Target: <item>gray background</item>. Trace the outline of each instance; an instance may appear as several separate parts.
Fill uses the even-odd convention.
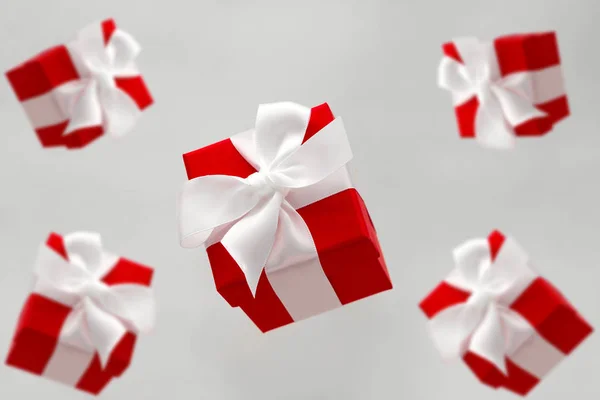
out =
[[[132,368],[102,394],[106,399],[200,399],[223,400],[337,399],[344,400],[385,399],[509,399],[515,396],[480,385],[463,364],[444,364],[426,335],[426,321],[416,305],[452,268],[451,249],[468,238],[483,236],[496,227],[514,235],[534,258],[541,273],[555,283],[593,325],[600,326],[598,283],[600,277],[598,236],[600,192],[596,182],[600,137],[597,133],[600,59],[598,52],[597,0],[410,1],[406,0],[228,0],[224,1],[64,0],[3,0],[0,16],[0,66],[4,71],[51,45],[66,41],[85,24],[111,16],[142,43],[144,50],[138,62],[157,101],[131,134],[120,140],[102,139],[83,151],[42,150],[6,80],[0,89],[0,348],[8,349],[20,308],[29,290],[37,246],[51,230],[63,233],[83,229],[101,232],[108,249],[156,267],[155,289],[159,304],[159,322],[153,333],[140,339]],[[356,184],[371,210],[396,289],[263,336],[238,309],[233,309],[216,293],[204,250],[181,250],[176,238],[175,195],[186,178],[180,155],[251,127],[258,103],[291,100],[309,106],[328,101],[336,114],[343,117],[356,155],[350,166]],[[573,115],[542,140],[520,140],[514,152],[484,151],[471,141],[459,141],[449,95],[435,86],[441,43],[461,34],[490,38],[501,34],[557,29]],[[594,335],[529,395],[533,399],[599,399],[600,344]],[[87,399],[83,393],[0,365],[0,399]]]

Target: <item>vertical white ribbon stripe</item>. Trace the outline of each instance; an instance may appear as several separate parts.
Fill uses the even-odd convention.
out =
[[[313,244],[314,252],[311,256],[306,255],[302,261],[287,268],[278,268],[272,261],[267,264],[265,271],[270,283],[278,297],[295,322],[342,306],[320,263],[318,255]],[[346,168],[342,168],[322,181],[308,187],[297,189],[292,189],[286,198],[294,208],[300,208],[351,187],[351,183]],[[241,155],[253,166],[258,166],[257,153],[251,144],[252,131],[246,131],[232,137],[231,141]],[[303,232],[304,240],[312,242],[312,237],[308,228],[302,220],[304,225]],[[308,124],[310,113],[305,113],[304,130]]]
[[[85,351],[59,342],[47,365],[46,366],[42,375],[47,378],[70,386],[75,386],[81,379],[84,373],[86,372],[95,356],[94,352]]]
[[[56,102],[54,90],[36,97],[23,101],[21,104],[32,126],[36,129],[59,124],[68,120],[68,118],[61,109]]]

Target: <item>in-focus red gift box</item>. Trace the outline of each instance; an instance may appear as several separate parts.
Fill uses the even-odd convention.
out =
[[[571,304],[552,284],[542,277],[537,277],[533,282],[509,307],[526,319],[538,334],[525,343],[513,354],[506,358],[507,374],[506,376],[489,361],[472,352],[468,351],[463,357],[464,362],[479,379],[483,383],[494,388],[502,387],[520,395],[527,395],[553,367],[574,351],[594,330]],[[420,308],[430,320],[447,308],[467,301],[471,294],[458,289],[443,281],[420,304]],[[497,230],[487,236],[493,261],[505,241],[505,236]],[[540,376],[536,376],[532,372],[525,369],[522,365],[535,365]]]
[[[555,32],[536,33],[508,35],[496,38],[493,43],[501,76],[505,77],[512,74],[523,72],[529,73],[532,79],[534,104],[536,108],[546,113],[545,117],[535,118],[524,122],[514,127],[515,135],[520,136],[541,136],[552,130],[554,124],[570,115],[567,97],[565,90],[558,44]],[[462,104],[455,105],[455,111],[460,136],[464,138],[472,138],[476,137],[475,126],[475,118],[479,103],[477,97],[473,97]],[[454,42],[446,42],[442,47],[444,55],[457,61],[463,63],[459,49]]]
[[[64,136],[69,122],[69,116],[65,114],[59,105],[53,91],[61,85],[82,79],[75,63],[70,53],[68,45],[58,45],[44,51],[7,72],[6,76],[18,99],[21,103],[43,147],[51,147],[64,146],[70,149],[81,148],[96,140],[104,134],[103,126],[97,126],[79,129]],[[135,102],[141,111],[153,104],[153,99],[142,77],[137,75],[132,77],[116,77],[115,82],[117,87],[129,95]],[[117,27],[113,19],[108,19],[101,22],[101,27],[104,37],[105,45],[109,42]]]
[[[135,333],[129,332],[124,336],[113,351],[107,365],[103,369],[97,353],[93,355],[60,342],[60,336],[63,324],[73,309],[37,293],[31,293],[25,302],[16,329],[6,361],[7,365],[18,368],[31,373],[74,386],[78,389],[95,395],[99,394],[113,378],[121,376],[131,363],[137,337]],[[135,284],[151,286],[154,269],[120,257],[113,268],[102,278],[102,282],[110,286],[117,284]],[[52,233],[45,244],[64,258],[68,257],[62,236]],[[59,349],[63,356],[68,355],[67,364],[63,359],[64,370],[49,367]],[[71,379],[74,371],[79,377],[75,382]]]
[[[363,200],[353,187],[296,210],[307,224],[317,249],[319,260],[325,274],[342,305],[391,289],[392,285],[374,227]],[[206,247],[217,290],[232,307],[240,307],[263,333],[294,322],[292,317],[276,294],[264,270],[260,278],[255,297],[253,297],[242,271],[220,242]],[[183,155],[188,179],[209,175],[227,175],[245,178],[256,171],[236,149],[229,138],[219,142]],[[311,109],[311,115],[305,135],[304,142],[335,119],[327,103]],[[308,300],[312,293],[304,293]]]

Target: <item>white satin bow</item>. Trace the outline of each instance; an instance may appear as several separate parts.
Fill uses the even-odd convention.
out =
[[[97,25],[93,25],[80,32],[76,40],[68,45],[69,50],[82,73],[81,79],[60,86],[57,90],[57,98],[61,107],[70,120],[64,135],[83,128],[97,126],[102,126],[105,133],[117,136],[123,135],[132,128],[140,114],[139,109],[133,99],[116,85],[115,78],[138,76],[139,72],[133,62],[142,49],[132,36],[125,32],[117,29],[112,35],[109,41],[105,46],[101,29]]]
[[[546,114],[534,106],[532,98],[532,84],[526,73],[515,73],[501,78],[493,44],[484,43],[474,38],[463,38],[453,41],[459,49],[464,65],[449,57],[443,57],[438,70],[438,85],[442,88],[452,92],[456,103],[461,104],[473,97],[477,97],[479,104],[475,118],[475,126],[476,138],[482,146],[493,148],[512,148],[515,143],[515,136],[513,127],[532,119],[546,116]]]
[[[287,102],[259,105],[252,141],[257,155],[255,162],[258,171],[245,179],[223,175],[211,175],[196,178],[186,182],[180,196],[179,223],[181,246],[189,248],[202,245],[216,228],[227,229],[221,242],[243,271],[250,288],[254,295],[263,268],[268,264],[275,269],[286,267],[302,261],[302,257],[314,257],[314,243],[306,238],[306,226],[301,217],[285,198],[289,192],[312,185],[324,179],[345,165],[353,157],[341,118],[337,118],[302,145],[306,127],[305,108],[296,104]]]
[[[534,334],[534,328],[520,314],[510,309],[510,305],[531,283],[538,276],[527,266],[528,256],[511,238],[507,237],[495,262],[491,262],[488,242],[484,239],[468,241],[454,251],[456,268],[446,282],[455,287],[472,293],[466,302],[451,306],[436,314],[430,322],[430,328],[433,339],[444,358],[461,358],[468,350],[489,361],[506,375],[505,357],[511,355],[527,340]]]
[[[135,284],[120,284],[108,286],[101,281],[102,275],[114,265],[116,257],[105,254],[102,249],[100,236],[92,233],[80,232],[65,236],[64,240],[69,258],[69,262],[45,245],[41,246],[36,265],[36,291],[72,307],[72,311],[64,322],[60,337],[61,342],[92,351],[97,351],[104,368],[112,352],[124,335],[130,330],[138,332],[146,332],[154,326],[155,313],[153,296],[150,288]]]

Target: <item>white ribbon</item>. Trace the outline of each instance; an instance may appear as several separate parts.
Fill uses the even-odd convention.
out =
[[[117,29],[105,46],[101,27],[96,24],[83,29],[79,34],[76,40],[68,45],[68,49],[81,75],[81,79],[61,85],[56,91],[58,102],[62,110],[70,119],[64,135],[86,127],[102,126],[105,133],[117,136],[123,135],[133,127],[140,113],[135,101],[126,93],[116,86],[115,78],[138,76],[139,73],[133,61],[141,51],[141,47],[132,36],[125,32]]]
[[[36,265],[36,292],[71,307],[73,311],[69,314],[61,330],[60,341],[91,352],[97,351],[104,368],[112,352],[127,331],[146,332],[153,327],[155,315],[153,295],[150,288],[136,284],[120,284],[108,286],[101,281],[102,276],[112,267],[118,258],[106,254],[102,249],[100,236],[93,233],[80,232],[65,236],[64,240],[68,255],[69,262],[44,244],[41,248]]]
[[[537,276],[527,265],[528,257],[513,239],[507,237],[495,261],[491,263],[489,245],[486,239],[468,241],[454,251],[456,268],[446,282],[455,287],[471,293],[467,301],[447,308],[434,316],[430,323],[432,337],[442,355],[446,358],[461,358],[468,350],[489,361],[506,375],[505,357],[510,356],[535,333],[534,328],[518,313],[510,309],[510,305],[533,281]]]
[[[245,179],[223,175],[211,175],[196,178],[186,182],[180,196],[179,215],[180,242],[183,247],[190,248],[204,244],[215,228],[227,229],[221,242],[243,271],[253,295],[263,269],[268,263],[270,270],[288,267],[314,257],[314,242],[305,234],[306,226],[301,217],[285,198],[290,191],[311,186],[323,180],[344,166],[353,157],[341,118],[337,118],[303,144],[306,125],[305,108],[292,102],[267,104],[259,106],[251,145],[255,148],[258,171]]]
[[[531,79],[525,72],[511,74],[501,78],[493,44],[481,42],[475,38],[462,38],[454,41],[464,63],[463,64],[449,57],[443,57],[438,70],[438,85],[442,88],[452,92],[457,104],[461,104],[476,96],[479,102],[475,118],[475,126],[476,138],[482,146],[492,148],[512,148],[515,143],[515,136],[513,127],[532,119],[547,115],[535,107],[533,100],[533,91]]]

